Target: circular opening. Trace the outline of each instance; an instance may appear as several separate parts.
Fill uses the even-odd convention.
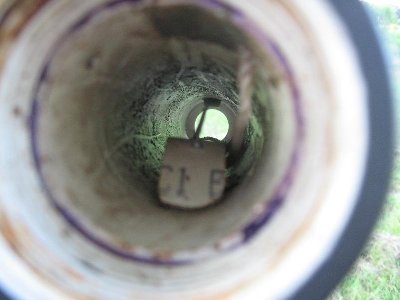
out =
[[[221,141],[225,139],[229,131],[229,122],[225,114],[220,111],[216,109],[207,109],[203,125],[200,134],[200,138],[210,137],[217,139]],[[197,116],[195,123],[195,130],[199,130],[199,125],[203,112]]]

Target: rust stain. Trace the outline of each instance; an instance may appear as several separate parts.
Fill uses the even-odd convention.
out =
[[[95,189],[95,191],[99,196],[107,199],[111,199],[117,196],[114,191],[113,191],[106,186],[100,185],[98,185]],[[99,182],[101,182],[100,180]]]
[[[38,276],[46,282],[48,282],[47,278],[39,271],[33,266],[31,262],[24,257],[18,238],[18,236],[15,230],[8,218],[4,212],[0,212],[0,232],[4,237],[15,254],[22,259],[31,270],[32,271]]]
[[[20,117],[22,115],[22,111],[20,107],[19,106],[15,106],[12,111],[13,115],[16,117]]]
[[[314,221],[315,221],[317,214],[321,207],[321,201],[317,201],[312,210],[308,215],[305,221],[299,226],[291,237],[289,241],[281,247],[278,254],[272,260],[273,263],[269,266],[268,271],[271,271],[276,268],[279,263],[288,252],[292,245],[298,242],[300,239],[311,226]],[[327,190],[327,185],[320,190],[319,195],[315,198],[322,199],[323,195]]]
[[[76,193],[73,189],[67,186],[66,188],[65,186],[65,192],[69,199],[70,200],[73,202],[77,202],[79,198]]]
[[[79,273],[67,266],[63,266],[62,269],[65,273],[73,278],[77,281],[85,282],[85,278]]]
[[[160,252],[156,253],[153,257],[155,260],[164,261],[168,261],[172,259],[173,257],[173,253],[168,251],[164,251],[166,252]]]
[[[129,251],[130,252],[134,251],[135,247],[128,242],[124,241],[120,241],[116,243],[121,250],[125,251]]]
[[[96,67],[96,63],[100,60],[103,54],[101,50],[97,50],[85,60],[84,67],[88,70],[90,70]]]
[[[40,164],[43,165],[51,163],[53,159],[52,159],[51,155],[47,154],[44,154],[40,156]]]
[[[29,260],[23,250],[23,243],[20,241],[30,241],[32,244],[34,240],[30,235],[29,230],[17,221],[13,222],[18,225],[18,232],[9,220],[6,214],[0,210],[0,233],[8,243],[10,247],[19,258],[24,261],[24,262],[29,269],[42,280],[46,283],[57,288],[58,284],[51,276],[47,276]],[[78,281],[82,282],[86,281],[84,277],[72,269],[68,266],[64,265],[57,260],[54,264],[57,268],[61,268],[66,274]],[[86,300],[95,300],[95,298],[91,298],[87,296],[78,295],[73,292],[67,291],[59,288],[57,289],[69,299]],[[47,251],[43,251],[43,256],[49,259],[55,260]],[[35,246],[40,246],[40,245],[34,242]]]
[[[17,240],[16,235],[13,229],[4,212],[0,211],[0,231],[4,237],[9,243],[9,245],[16,254],[19,254],[19,249],[16,242]]]
[[[77,272],[68,266],[67,266],[60,260],[49,253],[48,253],[46,249],[39,244],[35,243],[35,240],[31,235],[28,229],[24,226],[22,224],[18,223],[18,232],[19,232],[18,236],[22,236],[25,243],[28,242],[36,245],[34,246],[39,248],[41,253],[43,253],[49,260],[53,262],[52,264],[55,265],[59,266],[59,268],[76,280],[81,282],[85,281],[82,275],[81,275]],[[17,235],[13,235],[15,236],[16,239]],[[23,255],[22,251],[21,254]]]
[[[283,79],[278,77],[279,76],[273,76],[269,78],[269,85],[270,83],[272,87],[277,88],[278,88]]]
[[[12,4],[7,7],[7,8],[0,17],[0,73],[3,69],[6,61],[10,50],[13,44],[23,29],[40,8],[44,6],[44,5],[51,0],[14,0]]]
[[[83,169],[86,175],[92,175],[96,170],[99,165],[100,164],[98,164],[92,160],[83,168]]]
[[[0,26],[4,26],[3,25],[9,16],[16,8],[20,3],[20,1],[18,0],[2,0],[0,3]]]
[[[247,282],[245,282],[239,285],[235,288],[225,293],[220,294],[210,299],[211,300],[229,300],[231,299],[246,287],[250,285],[253,281],[254,280],[250,280]],[[205,299],[203,298],[199,298],[196,300]]]

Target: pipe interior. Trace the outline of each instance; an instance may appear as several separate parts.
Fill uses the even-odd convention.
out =
[[[67,34],[60,42],[49,59],[46,76],[41,83],[38,98],[39,108],[37,116],[37,145],[40,158],[40,167],[48,191],[64,215],[73,216],[72,230],[81,230],[130,254],[141,248],[151,254],[183,252],[217,246],[236,234],[256,217],[257,209],[265,204],[273,192],[272,188],[281,178],[290,153],[294,124],[288,92],[266,77],[274,77],[279,71],[265,54],[263,47],[224,15],[199,6],[177,5],[173,6],[124,6],[101,12]],[[238,109],[238,84],[236,76],[238,65],[238,50],[242,45],[250,48],[260,63],[256,75],[252,115],[245,137],[243,154],[228,166],[227,175],[228,185],[223,199],[214,206],[195,211],[184,211],[160,206],[157,191],[157,184],[166,143],[169,137],[187,138],[187,120],[191,111],[207,97],[219,98],[229,113],[225,115],[229,122],[233,122]]]

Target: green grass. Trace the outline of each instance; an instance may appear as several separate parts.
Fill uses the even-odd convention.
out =
[[[200,136],[201,138],[206,137],[212,137],[221,140],[225,138],[229,130],[229,123],[227,117],[221,111],[214,109],[207,109],[206,115]],[[195,125],[196,130],[201,120],[202,113],[200,113],[196,119]]]
[[[385,208],[378,223],[374,233],[368,245],[349,274],[331,296],[328,300],[357,300],[372,299],[395,300],[400,299],[400,152],[397,152],[396,165],[393,173],[393,177],[391,189]]]
[[[396,161],[392,179],[392,183],[385,207],[373,234],[367,246],[362,253],[357,262],[338,288],[332,294],[328,300],[367,300],[371,299],[396,300],[400,299],[400,151],[398,151],[396,157]],[[394,7],[370,6],[376,18],[376,21],[384,36],[388,47],[392,55],[392,64],[397,107],[396,112],[397,118],[400,114],[400,11]],[[397,133],[400,142],[400,128]]]
[[[386,47],[391,55],[390,59],[392,64],[392,76],[394,88],[394,92],[396,99],[396,107],[395,112],[398,117],[400,114],[400,6],[392,6],[388,5],[384,6],[367,5],[373,14],[376,23],[382,34]],[[400,129],[397,133],[397,138],[400,143]]]

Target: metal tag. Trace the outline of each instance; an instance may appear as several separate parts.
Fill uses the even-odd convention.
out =
[[[165,154],[160,176],[159,185],[159,195],[162,203],[172,206],[187,209],[194,209],[206,207],[212,204],[222,197],[225,187],[225,144],[221,142],[214,142],[202,140],[196,145],[190,140],[170,138],[167,143]]]

